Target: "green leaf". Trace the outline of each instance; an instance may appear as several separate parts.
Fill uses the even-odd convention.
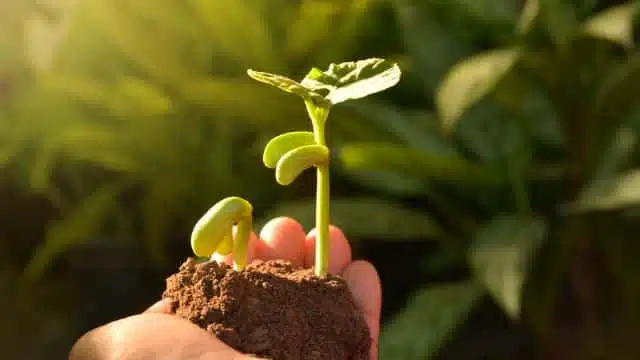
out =
[[[632,170],[618,177],[608,181],[602,181],[585,193],[580,199],[570,206],[570,211],[578,211],[611,210],[636,205],[640,203],[640,170]]]
[[[512,68],[520,56],[519,49],[504,49],[496,50],[473,56],[455,65],[444,78],[436,94],[436,105],[445,129],[451,131],[460,117],[472,106],[493,91],[500,81]]]
[[[540,0],[525,0],[524,6],[521,12],[517,25],[517,29],[518,33],[523,34],[528,34],[533,27],[540,10]]]
[[[316,68],[312,69],[300,83],[283,76],[264,72],[258,72],[251,69],[247,71],[248,75],[256,80],[276,87],[286,92],[292,93],[323,107],[353,99],[359,99],[395,86],[400,80],[401,71],[397,64],[382,59],[372,58],[369,59],[330,65],[328,70],[324,72]]]
[[[329,91],[325,97],[332,104],[336,104],[350,100],[363,98],[375,93],[383,91],[394,86],[399,82],[401,75],[401,70],[397,64],[383,59],[375,58],[336,64],[331,63],[327,71],[322,71],[314,67],[301,82],[302,85],[316,92]]]
[[[483,293],[481,287],[470,281],[431,286],[422,289],[412,298],[406,308],[393,319],[381,332],[379,348],[379,359],[425,360],[435,359],[440,349],[460,325],[464,322]]]
[[[499,82],[512,68],[520,56],[520,51],[515,48],[510,48],[492,51],[474,56],[455,65],[448,73],[438,89],[436,97],[436,106],[446,131],[452,130],[458,119],[473,105],[485,97],[496,87]]]
[[[36,251],[27,265],[25,271],[25,276],[30,279],[35,279],[41,276],[51,263],[59,254],[72,247],[88,241],[96,235],[105,218],[114,208],[117,202],[115,198],[126,186],[122,183],[115,183],[99,189],[77,203],[75,207],[61,219],[50,225],[45,236],[44,242]]]
[[[296,81],[280,75],[263,72],[260,72],[250,69],[246,72],[250,77],[258,81],[275,87],[286,92],[292,93],[299,96],[305,100],[311,101],[315,103],[329,105],[326,99],[321,95],[313,90],[306,87]]]
[[[586,21],[582,28],[582,33],[587,36],[609,40],[613,42],[618,43],[627,48],[631,48],[634,46],[633,21],[638,12],[639,3],[633,0],[632,2],[617,6],[612,7],[601,12]]]
[[[426,179],[464,184],[492,183],[498,180],[493,175],[480,166],[468,162],[464,159],[455,155],[424,151],[403,146],[385,143],[357,143],[344,146],[339,152],[339,158],[343,167],[350,171],[369,171],[386,170],[403,174],[418,175]]]
[[[482,281],[490,293],[510,316],[517,318],[521,309],[522,293],[533,258],[544,238],[547,230],[545,222],[540,219],[521,218],[510,215],[506,215],[495,218],[488,224],[478,230],[474,236],[469,254],[471,266],[477,278]]]
[[[602,150],[595,168],[587,183],[579,195],[576,203],[584,205],[589,202],[592,197],[597,197],[611,190],[611,181],[615,181],[619,172],[625,165],[629,163],[638,143],[638,139],[633,129],[625,126],[623,126],[610,137],[610,144]],[[640,118],[640,108],[637,116]],[[579,206],[574,209],[578,210]]]
[[[349,237],[356,238],[397,239],[434,239],[442,236],[442,230],[435,220],[426,214],[406,208],[394,203],[374,198],[362,197],[346,197],[332,199],[330,208],[332,224],[341,228]],[[307,229],[311,229],[315,224],[315,201],[300,201],[288,202],[278,206],[263,218],[268,219],[280,216],[290,216],[296,219]]]

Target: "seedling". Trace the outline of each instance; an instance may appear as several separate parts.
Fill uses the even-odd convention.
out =
[[[348,100],[359,99],[384,90],[396,85],[400,79],[401,72],[397,64],[374,58],[365,60],[330,65],[327,71],[322,71],[314,67],[300,83],[283,76],[248,69],[248,75],[257,81],[271,85],[302,98],[311,122],[313,131],[295,131],[282,134],[269,141],[265,147],[263,155],[263,162],[266,167],[275,169],[275,178],[278,183],[285,186],[290,184],[305,170],[315,166],[317,174],[316,210],[317,239],[316,243],[315,274],[322,277],[326,275],[329,263],[330,183],[329,170],[330,154],[325,135],[325,125],[332,106]],[[196,224],[191,235],[191,245],[195,255],[209,257],[214,253],[225,255],[233,252],[235,269],[241,269],[247,264],[247,247],[252,228],[252,205],[247,201],[238,197],[228,197],[214,204]]]

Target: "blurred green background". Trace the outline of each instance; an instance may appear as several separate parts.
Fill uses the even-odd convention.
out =
[[[189,254],[188,236],[195,220],[220,198],[235,194],[251,200],[260,222],[282,213],[300,219],[308,230],[312,225],[315,178],[307,173],[289,187],[279,187],[260,160],[265,141],[284,131],[308,129],[309,123],[299,100],[251,81],[245,74],[247,67],[301,79],[312,66],[380,56],[399,62],[404,74],[399,85],[386,93],[335,107],[329,121],[328,140],[333,150],[332,220],[352,238],[355,256],[371,260],[378,267],[384,288],[383,330],[380,345],[380,359],[640,359],[640,299],[639,222],[640,186],[640,52],[636,46],[638,2],[603,0],[43,0],[1,0],[0,9],[0,354],[3,359],[64,359],[75,338],[95,326],[139,311],[160,297],[165,280]]]

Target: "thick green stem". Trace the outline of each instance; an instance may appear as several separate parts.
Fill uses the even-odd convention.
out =
[[[321,164],[317,164],[316,220],[316,228],[317,234],[315,248],[315,274],[320,277],[324,277],[328,273],[329,263],[330,241],[329,227],[330,223],[330,177],[329,164],[327,160],[327,163]],[[329,109],[317,106],[311,102],[306,101],[306,107],[312,121],[314,136],[316,143],[320,145],[326,145],[324,126],[329,113]]]

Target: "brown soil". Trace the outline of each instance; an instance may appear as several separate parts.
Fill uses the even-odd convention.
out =
[[[275,360],[319,359],[328,360],[367,360],[371,343],[368,327],[354,302],[345,282],[341,277],[329,275],[325,278],[317,278],[311,269],[298,268],[285,261],[256,261],[242,271],[235,271],[229,266],[212,262],[198,263],[190,258],[180,266],[179,272],[167,278],[167,288],[162,297],[172,299],[172,309],[179,316],[187,319],[210,332],[230,346],[244,353]]]

